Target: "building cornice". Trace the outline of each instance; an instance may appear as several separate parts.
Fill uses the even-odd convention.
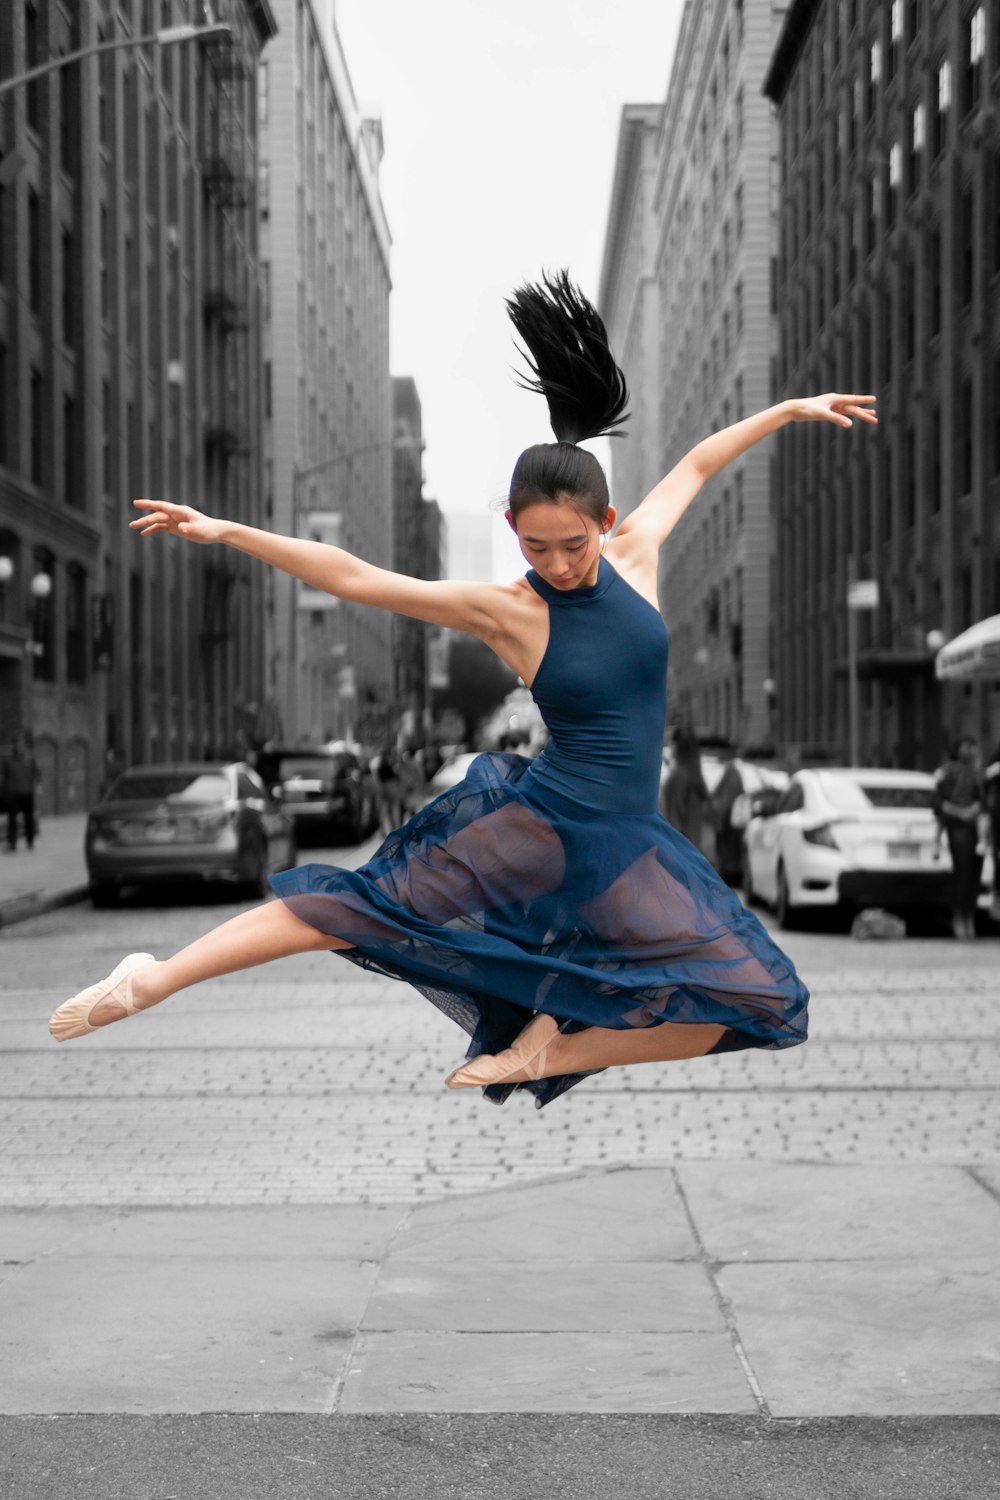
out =
[[[786,15],[765,79],[762,92],[776,104],[781,104],[800,54],[823,0],[792,0]]]

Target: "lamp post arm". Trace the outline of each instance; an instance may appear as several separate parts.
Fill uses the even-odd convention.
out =
[[[214,25],[202,27],[187,27],[179,26],[139,37],[123,38],[86,47],[53,59],[30,70],[0,81],[0,98],[16,87],[35,81],[76,62],[112,51],[151,45],[169,45],[181,42],[230,35],[231,31],[228,25]]]

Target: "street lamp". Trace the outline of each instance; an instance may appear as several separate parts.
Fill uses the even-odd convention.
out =
[[[220,40],[231,35],[231,27],[223,22],[205,25],[183,24],[161,29],[140,37],[122,38],[90,46],[52,59],[34,68],[0,81],[0,97],[20,85],[27,84],[76,62],[111,51],[148,46],[169,46],[196,40]]]

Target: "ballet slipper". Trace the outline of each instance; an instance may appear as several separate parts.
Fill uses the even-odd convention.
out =
[[[50,1019],[49,1028],[53,1038],[59,1042],[88,1034],[101,1028],[90,1025],[90,1018],[96,1006],[107,999],[122,1005],[126,1016],[135,1014],[138,1008],[134,1001],[132,976],[137,969],[156,962],[152,954],[134,953],[126,956],[105,979],[85,989],[59,1007]]]
[[[553,1016],[540,1012],[522,1031],[511,1046],[497,1054],[482,1054],[453,1071],[445,1080],[447,1086],[454,1089],[487,1086],[501,1082],[513,1074],[523,1071],[528,1079],[535,1081],[544,1075],[545,1055],[550,1044],[559,1033],[559,1023]]]

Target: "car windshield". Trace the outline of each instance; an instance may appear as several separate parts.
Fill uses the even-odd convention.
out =
[[[930,808],[932,804],[932,786],[908,783],[877,783],[831,776],[822,776],[820,780],[825,795],[831,804],[846,811],[866,811],[872,808]]]
[[[348,765],[349,757],[343,754],[309,756],[286,756],[281,758],[277,770],[277,775],[280,780],[287,780],[295,778],[328,778],[339,773]]]
[[[229,784],[225,775],[218,772],[194,772],[173,771],[135,774],[125,773],[110,789],[109,800],[165,800],[171,802],[212,802],[224,799],[229,795]]]

